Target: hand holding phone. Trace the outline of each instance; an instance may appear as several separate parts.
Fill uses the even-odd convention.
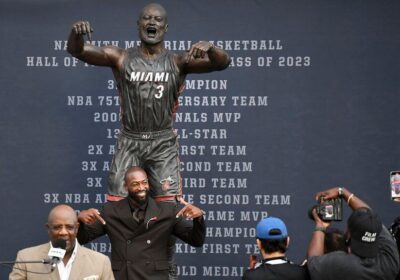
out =
[[[400,201],[400,170],[398,171],[391,171],[390,173],[390,177],[391,195],[391,199],[393,200]]]

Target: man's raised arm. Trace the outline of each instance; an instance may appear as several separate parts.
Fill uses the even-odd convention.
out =
[[[215,46],[211,43],[207,41],[199,41],[191,46],[190,50],[178,56],[177,64],[184,74],[195,73],[205,73],[214,71],[218,71],[226,69],[230,63],[230,58],[228,54],[222,49]]]
[[[124,54],[124,50],[114,46],[110,46],[98,47],[91,44],[85,43],[84,36],[88,35],[89,39],[91,39],[91,34],[93,30],[88,21],[78,21],[72,25],[72,28],[68,39],[67,50],[71,55],[89,64],[93,65],[102,66],[117,67],[122,65],[122,61]]]

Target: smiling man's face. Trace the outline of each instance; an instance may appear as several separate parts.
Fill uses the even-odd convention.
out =
[[[167,20],[166,12],[163,7],[157,4],[151,4],[144,7],[137,22],[139,35],[141,41],[149,45],[154,45],[159,43],[163,41],[166,32],[168,27]]]
[[[149,185],[147,176],[144,170],[142,170],[138,168],[129,169],[125,177],[125,188],[129,195],[134,201],[140,205],[146,202],[148,197],[149,189]]]

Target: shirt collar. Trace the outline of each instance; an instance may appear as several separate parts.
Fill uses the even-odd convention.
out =
[[[286,263],[290,263],[286,257],[276,257],[274,258],[268,258],[263,260],[264,263],[267,264],[274,265]]]
[[[131,197],[128,196],[128,202],[132,212],[135,210],[133,209],[139,208],[141,210],[145,211],[147,207],[148,203],[148,199],[143,205],[140,205],[134,201]]]

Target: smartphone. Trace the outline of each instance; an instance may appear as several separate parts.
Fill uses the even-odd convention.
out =
[[[390,179],[391,195],[391,200],[398,199],[400,200],[400,170],[396,171],[391,171],[390,174]]]

